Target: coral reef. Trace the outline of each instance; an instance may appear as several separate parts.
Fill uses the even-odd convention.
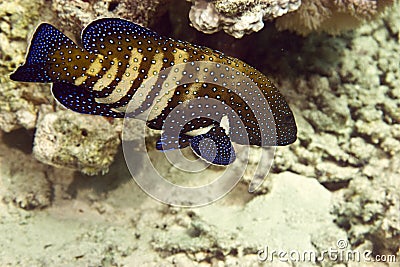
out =
[[[119,135],[113,126],[105,118],[98,116],[83,115],[70,111],[59,111],[55,113],[48,113],[38,122],[34,142],[33,153],[37,159],[43,162],[54,166],[72,168],[89,175],[108,172],[108,167],[113,161],[120,143]]]
[[[85,166],[92,167],[90,160],[82,156],[83,152],[100,154],[98,148],[107,146],[106,133],[117,145],[120,122],[95,118],[77,114],[69,115],[64,111],[57,112],[47,86],[16,84],[8,80],[8,74],[23,58],[26,46],[26,36],[37,23],[36,18],[28,18],[31,12],[35,17],[43,2],[19,0],[10,5],[1,1],[0,36],[0,114],[2,131],[11,131],[0,135],[0,266],[194,266],[259,266],[366,266],[367,262],[260,262],[257,257],[257,250],[267,245],[272,249],[281,250],[297,248],[320,252],[330,248],[336,249],[338,239],[349,241],[347,249],[371,250],[377,255],[397,255],[397,262],[400,257],[399,244],[400,201],[399,174],[400,129],[399,125],[400,87],[399,54],[400,12],[390,12],[383,19],[336,37],[323,34],[311,34],[305,38],[272,30],[251,36],[251,50],[244,59],[270,76],[290,103],[298,122],[299,140],[289,147],[279,147],[276,151],[274,164],[260,191],[250,195],[247,190],[251,175],[246,171],[244,179],[227,196],[207,207],[192,209],[171,208],[150,198],[133,182],[121,152],[117,152],[109,173],[91,177],[69,170],[52,167],[35,160],[31,152],[33,139],[37,139],[35,149],[42,148],[41,155],[51,155],[52,150],[45,151],[44,143],[48,141],[51,149],[58,138],[66,160],[56,164],[68,164],[75,169]],[[189,178],[173,169],[158,151],[150,151],[149,156],[170,181],[183,181],[191,185],[197,182],[197,178],[206,178],[224,170],[213,168]],[[375,263],[378,266],[397,266],[398,262]],[[146,174],[146,166],[139,160],[135,165]],[[81,135],[83,127],[91,127],[90,136]],[[143,127],[138,123],[131,125],[132,132]],[[94,150],[88,138],[99,140]],[[32,130],[36,125],[40,126],[35,138]],[[141,141],[135,136],[127,136],[132,142]],[[251,148],[253,158],[261,149]],[[143,153],[144,147],[138,145],[136,153]],[[13,37],[12,32],[23,32],[20,37]],[[348,8],[350,1],[340,1]],[[256,165],[250,158],[250,168]],[[80,157],[69,161],[71,155]],[[41,19],[51,20],[46,14]],[[290,16],[294,11],[281,17]]]
[[[292,0],[263,0],[265,1],[223,0],[210,1],[202,0],[192,0],[193,4],[189,14],[189,18],[196,29],[205,33],[213,33],[222,29],[227,33],[237,38],[240,38],[247,34],[261,30],[264,26],[263,21],[276,21],[276,27],[280,30],[291,30],[303,35],[309,34],[314,31],[322,31],[335,34],[347,29],[355,28],[364,21],[376,18],[389,6],[393,6],[396,0],[334,0],[336,1],[324,0],[315,1],[309,0],[298,1]]]
[[[335,192],[336,202],[333,212],[338,216],[338,224],[348,231],[349,239],[354,248],[364,243],[370,243],[375,253],[397,253],[399,249],[399,185],[398,159],[397,155],[400,150],[398,115],[400,100],[398,89],[400,85],[399,59],[400,47],[398,42],[400,13],[392,12],[381,21],[363,26],[352,34],[327,39],[312,37],[307,38],[300,49],[296,48],[291,56],[300,59],[294,64],[296,68],[304,70],[304,76],[297,74],[295,78],[288,78],[282,75],[280,88],[294,88],[298,92],[290,98],[298,110],[294,109],[299,129],[299,142],[289,147],[279,148],[276,154],[274,172],[288,170],[317,179],[325,186]],[[286,73],[291,73],[289,66],[282,62],[278,69]],[[315,53],[316,47],[323,48],[323,53]],[[267,57],[268,62],[280,62]],[[271,51],[272,55],[279,52]]]

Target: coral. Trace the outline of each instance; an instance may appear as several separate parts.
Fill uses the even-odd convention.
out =
[[[115,129],[105,118],[97,116],[83,115],[69,111],[57,111],[59,112],[46,114],[38,123],[35,135],[33,152],[36,158],[42,162],[55,166],[72,168],[89,175],[108,172],[108,167],[113,161],[118,149],[120,143],[119,136]]]
[[[208,33],[213,33],[222,29],[229,34],[237,38],[241,38],[243,35],[261,30],[264,26],[263,20],[270,20],[281,16],[295,10],[300,6],[301,2],[300,0],[281,1],[267,0],[263,1],[227,0],[219,0],[212,2],[204,0],[199,0],[194,2],[189,14],[189,17],[194,27],[198,30]]]
[[[399,241],[400,235],[400,182],[398,181],[399,173],[384,177],[386,179],[375,179],[371,180],[365,177],[364,178],[351,181],[348,189],[344,190],[342,198],[338,198],[334,211],[338,216],[337,223],[344,228],[348,229],[350,241],[357,246],[365,240],[371,241],[374,245],[374,249],[375,253],[382,253],[387,252],[396,253],[400,247]],[[379,173],[385,173],[385,169],[381,169]]]
[[[327,0],[315,1],[311,1],[303,0],[301,6],[298,11],[293,14],[281,18],[276,20],[276,27],[280,30],[287,30],[285,29],[293,30],[301,34],[305,34],[320,28],[323,21],[327,18],[332,15],[332,10],[331,12],[332,5],[331,1]]]
[[[309,0],[303,0],[299,9],[276,20],[276,27],[280,30],[291,30],[303,35],[309,34],[309,33],[314,31],[323,32],[327,32],[332,34],[336,34],[344,30],[354,28],[360,25],[366,20],[371,20],[376,18],[388,7],[393,6],[396,1],[392,0],[334,0],[336,1],[326,0],[315,1]]]
[[[297,69],[305,70],[305,77],[298,78],[302,75],[298,70],[291,85],[283,84],[280,88],[290,87],[297,91],[297,95],[288,98],[294,108],[299,130],[299,141],[288,147],[278,148],[274,163],[275,171],[289,170],[318,179],[323,185],[335,192],[335,207],[333,211],[337,218],[336,222],[347,231],[352,247],[360,246],[371,243],[375,254],[397,254],[399,249],[400,225],[399,162],[398,155],[400,148],[400,128],[398,123],[399,115],[400,97],[398,89],[400,85],[399,58],[400,47],[398,43],[400,14],[394,10],[380,21],[364,25],[350,34],[334,37],[330,37],[325,34],[308,36],[302,40],[300,51],[298,46],[290,51],[291,57],[298,55],[299,59]],[[287,80],[288,69],[281,77]],[[270,57],[264,60],[271,62]]]
[[[213,33],[222,29],[227,33],[237,38],[241,38],[245,34],[261,30],[264,26],[263,21],[276,21],[276,27],[280,30],[291,30],[303,35],[309,34],[314,31],[323,31],[335,34],[343,30],[356,27],[366,20],[370,20],[376,18],[389,6],[393,6],[396,0],[321,0],[317,1],[307,0],[300,1],[292,0],[282,0],[278,1],[268,0],[261,1],[227,0],[205,1],[207,0],[193,0],[193,5],[189,13],[189,17],[194,27],[198,30],[207,33]]]

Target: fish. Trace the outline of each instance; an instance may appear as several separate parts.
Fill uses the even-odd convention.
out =
[[[161,137],[155,144],[156,150],[165,151],[190,147],[202,160],[217,165],[229,165],[235,161],[236,155],[233,143],[264,147],[289,145],[297,140],[297,127],[293,113],[284,97],[268,78],[259,71],[240,60],[213,49],[166,37],[130,21],[118,18],[105,18],[92,21],[81,33],[81,44],[77,44],[55,27],[47,23],[40,24],[32,36],[25,60],[10,76],[11,80],[21,82],[52,83],[51,91],[57,102],[66,108],[79,113],[116,118],[125,118],[129,117],[143,119],[149,128],[162,131]],[[182,114],[190,115],[194,106],[191,101],[203,100],[196,107],[200,114],[181,124],[174,124],[176,134],[166,131],[165,123],[178,106]],[[219,69],[223,69],[218,78],[224,77],[224,71],[230,78],[235,76],[232,89],[224,83],[216,84],[208,80],[200,79],[205,72],[212,74]],[[165,93],[166,81],[173,73],[176,85]],[[216,101],[226,106],[222,110],[214,105],[209,106]],[[152,107],[152,112],[144,118],[139,117]],[[191,82],[179,83],[190,76]],[[189,67],[196,68],[187,76]],[[135,107],[128,110],[130,103]],[[176,115],[181,119],[186,115]],[[200,70],[199,66],[210,66],[206,67]]]

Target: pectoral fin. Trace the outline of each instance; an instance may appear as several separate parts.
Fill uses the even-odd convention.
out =
[[[220,125],[212,127],[207,133],[196,136],[191,139],[190,144],[193,151],[201,158],[213,164],[218,165],[228,165],[232,163],[236,158],[234,148],[229,138],[226,134],[224,129]]]
[[[166,151],[170,150],[181,149],[186,147],[190,145],[190,141],[191,137],[185,134],[180,134],[179,137],[169,136],[165,131],[161,136],[156,143],[156,149],[162,151]]]

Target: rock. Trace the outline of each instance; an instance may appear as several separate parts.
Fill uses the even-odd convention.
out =
[[[72,32],[78,38],[82,29],[95,19],[106,17],[115,17],[124,18],[146,27],[152,23],[157,21],[162,15],[166,11],[166,7],[169,0],[156,0],[158,1],[148,0],[141,1],[137,0],[109,1],[101,1],[97,0],[93,1],[75,0],[71,1],[63,0],[54,0],[52,3],[52,9],[57,13],[59,26],[64,30]]]
[[[1,144],[0,167],[0,187],[2,188],[0,194],[4,202],[12,203],[21,208],[27,210],[38,209],[42,209],[49,206],[52,201],[52,185],[47,176],[47,172],[49,167],[39,162],[30,155],[32,154],[26,154],[22,151],[17,149],[8,147],[4,144]],[[14,142],[21,142],[18,138],[14,138]]]
[[[9,78],[10,73],[15,70],[16,67],[23,62],[26,52],[27,42],[30,34],[39,20],[39,14],[44,3],[40,0],[22,0],[17,2],[3,1],[0,4],[0,101],[0,129],[7,132],[22,128],[29,129],[34,129],[37,118],[37,113],[41,104],[45,101],[49,104],[51,95],[49,87],[38,84],[34,85],[23,83],[12,82]],[[22,16],[19,14],[30,14]]]
[[[44,163],[59,167],[65,167],[75,169],[89,175],[93,175],[99,173],[106,173],[116,154],[120,143],[119,135],[108,121],[103,117],[78,114],[71,111],[60,111],[45,115],[38,124],[35,135],[33,152],[35,157]]]

